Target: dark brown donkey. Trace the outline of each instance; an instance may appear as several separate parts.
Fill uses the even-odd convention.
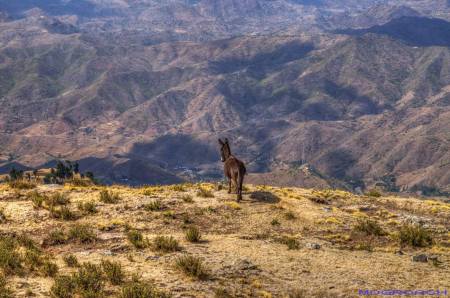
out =
[[[229,188],[228,193],[231,193],[231,186],[232,182],[236,186],[237,196],[238,203],[242,198],[242,189],[244,177],[246,173],[246,169],[244,163],[231,154],[231,152],[228,139],[226,137],[224,142],[220,139],[218,140],[221,147],[221,161],[224,162],[224,172],[229,181]]]

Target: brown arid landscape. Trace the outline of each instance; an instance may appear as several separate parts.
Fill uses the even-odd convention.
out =
[[[351,191],[381,187],[385,190],[448,196],[450,192],[450,62],[450,7],[447,0],[356,1],[352,0],[201,0],[139,1],[111,0],[26,0],[18,1],[0,0],[0,161],[0,174],[6,174],[14,167],[18,169],[48,168],[61,158],[78,161],[83,171],[91,171],[106,184],[118,183],[130,185],[165,184],[218,180],[222,174],[216,146],[218,137],[229,137],[233,150],[245,162],[258,183],[264,179],[276,181],[278,185],[303,187],[337,185]],[[313,176],[303,175],[302,166],[308,166]]]
[[[240,203],[219,183],[206,183],[135,187],[94,185],[78,178],[63,185],[38,185],[25,181],[0,184],[0,272],[0,297],[253,297],[357,297],[360,290],[450,290],[450,206],[444,200],[391,196],[373,190],[363,195],[356,195],[345,191],[326,189],[321,190],[253,185],[245,185],[243,199]]]

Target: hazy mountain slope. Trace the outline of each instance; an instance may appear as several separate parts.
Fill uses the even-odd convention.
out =
[[[216,148],[216,136],[229,136],[233,143],[233,149],[248,162],[250,171],[264,171],[285,168],[300,161],[306,161],[325,175],[359,185],[362,180],[371,183],[387,175],[396,175],[400,188],[423,184],[444,188],[449,185],[448,168],[448,138],[446,134],[450,84],[448,48],[438,47],[414,47],[382,35],[299,37],[280,36],[242,37],[205,43],[183,42],[125,46],[103,39],[97,40],[84,33],[60,34],[45,30],[47,18],[30,18],[4,23],[1,38],[6,41],[0,50],[1,64],[1,101],[7,108],[1,110],[2,152],[13,154],[20,163],[37,166],[60,156],[80,160],[95,157],[99,166],[89,162],[82,165],[113,180],[133,179],[137,183],[148,178],[133,177],[133,170],[120,177],[114,169],[120,164],[146,164],[165,177],[160,182],[179,178],[170,175],[194,169],[194,175],[220,177]],[[18,33],[17,26],[26,26],[26,31]],[[153,171],[142,168],[139,172]]]

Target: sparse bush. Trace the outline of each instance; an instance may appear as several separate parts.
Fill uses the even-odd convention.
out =
[[[160,200],[154,200],[144,206],[144,209],[148,211],[158,211],[163,210],[163,206]]]
[[[42,196],[38,191],[32,191],[28,196],[31,201],[32,201],[34,208],[36,208],[37,209],[42,207],[44,202],[46,198],[43,194]]]
[[[179,246],[178,241],[171,236],[157,236],[153,241],[153,249],[158,251],[167,252],[172,252],[180,250]]]
[[[12,237],[6,236],[2,236],[0,239],[0,267],[5,275],[20,275],[23,273],[22,258],[16,250],[17,246],[17,242]]]
[[[95,202],[91,201],[89,202],[79,202],[78,205],[78,210],[86,214],[94,214],[98,212],[96,208],[96,206]]]
[[[289,211],[285,213],[284,216],[287,220],[292,220],[296,219],[296,218],[295,214],[291,211]]]
[[[216,288],[214,291],[214,297],[217,298],[232,298],[235,296],[233,296],[224,288]]]
[[[103,291],[104,283],[104,279],[103,272],[101,266],[90,263],[83,263],[78,270],[78,271],[73,274],[73,279],[76,285],[77,290],[81,295],[83,297],[98,297]]]
[[[4,209],[0,209],[0,223],[4,223],[8,221],[6,220],[8,220],[6,215],[4,211]]]
[[[176,259],[175,264],[176,268],[183,272],[187,275],[193,277],[197,279],[203,280],[208,278],[208,274],[200,258],[189,255],[183,255],[185,256],[181,256]]]
[[[56,230],[51,231],[48,236],[45,240],[44,243],[48,245],[58,245],[65,244],[67,241],[68,240],[66,235],[63,230],[59,229],[54,229]]]
[[[286,236],[280,237],[282,238],[277,239],[279,243],[285,244],[288,248],[290,250],[296,250],[300,248],[300,245],[296,238]]]
[[[56,278],[52,287],[51,288],[50,292],[52,297],[57,298],[73,298],[76,290],[76,284],[74,279],[70,276],[63,275],[56,277]]]
[[[24,180],[13,180],[8,182],[9,187],[14,189],[25,190],[32,189],[36,188],[36,184],[32,182]]]
[[[201,234],[198,228],[196,227],[189,227],[185,233],[185,238],[190,242],[199,242],[201,238]]]
[[[90,243],[94,242],[97,238],[94,231],[93,230],[89,225],[85,224],[75,224],[74,226],[70,228],[68,235],[69,239],[71,240],[75,240],[81,243]]]
[[[76,214],[70,210],[71,209],[66,206],[61,206],[57,208],[56,207],[52,207],[50,210],[50,214],[53,218],[65,220],[69,221],[70,220],[75,220],[78,218]]]
[[[68,254],[63,257],[63,259],[64,261],[68,267],[77,267],[79,264],[77,258],[72,254]]]
[[[131,243],[132,243],[135,248],[140,249],[147,247],[148,243],[147,239],[145,239],[141,232],[140,232],[136,230],[131,230],[127,232],[127,237],[130,242]]]
[[[186,203],[192,203],[194,202],[192,196],[188,194],[184,194],[186,195],[181,196],[181,199]]]
[[[274,219],[271,221],[271,225],[276,226],[280,225],[280,221],[279,223],[278,219]]]
[[[8,286],[8,284],[6,278],[2,275],[0,275],[0,298],[13,298],[15,297],[13,292]]]
[[[102,190],[100,193],[100,201],[104,203],[111,204],[115,204],[119,202],[120,201],[120,197],[118,193],[111,192],[106,190]]]
[[[55,193],[49,197],[47,197],[45,202],[46,204],[50,209],[56,206],[64,206],[70,204],[70,200],[65,193],[61,193],[57,192],[58,193]]]
[[[32,250],[26,250],[25,254],[24,255],[24,262],[28,267],[30,271],[35,271],[35,270],[43,265],[44,261],[42,258],[40,253],[36,251]]]
[[[197,192],[197,196],[205,198],[213,198],[214,196],[214,194],[209,190],[205,188],[201,187],[200,187]]]
[[[367,235],[381,236],[385,234],[383,230],[379,224],[375,221],[368,219],[364,220],[363,218],[363,220],[359,220],[357,224],[353,227],[355,231],[364,233]]]
[[[121,293],[119,297],[122,298],[167,298],[171,296],[163,292],[157,290],[155,287],[148,283],[140,281],[137,277],[133,277],[132,281],[126,284],[122,289]]]
[[[370,197],[377,198],[381,197],[382,195],[379,191],[375,189],[372,189],[370,190],[365,194]]]
[[[177,192],[185,192],[186,190],[185,186],[182,184],[176,184],[169,187],[169,189],[170,189]]]
[[[42,263],[41,269],[44,276],[49,277],[55,277],[58,271],[58,266],[54,263],[51,262],[47,260]]]
[[[400,245],[409,245],[415,247],[424,247],[431,246],[433,242],[433,239],[429,231],[420,226],[416,225],[404,225],[400,228],[399,235]]]
[[[85,179],[75,178],[69,181],[70,186],[71,185],[79,187],[88,187],[93,185],[94,184],[92,180],[88,179],[90,180]]]
[[[101,261],[101,265],[106,276],[112,285],[119,285],[123,283],[125,276],[121,264],[117,262],[113,262],[106,260]]]

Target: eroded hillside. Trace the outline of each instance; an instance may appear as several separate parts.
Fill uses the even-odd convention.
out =
[[[365,196],[357,196],[343,191],[247,186],[242,203],[235,203],[235,195],[229,194],[218,184],[183,184],[174,186],[132,188],[117,186],[107,187],[95,186],[47,185],[28,190],[2,185],[0,195],[1,218],[0,267],[6,277],[6,287],[13,291],[15,297],[28,297],[32,293],[38,297],[48,297],[51,291],[64,298],[76,293],[85,297],[99,297],[100,293],[115,297],[132,289],[147,289],[149,297],[164,297],[169,294],[175,297],[297,297],[355,297],[360,289],[447,289],[450,284],[450,235],[449,231],[450,207],[448,202],[385,196],[372,192]],[[14,263],[7,257],[16,254]]]

